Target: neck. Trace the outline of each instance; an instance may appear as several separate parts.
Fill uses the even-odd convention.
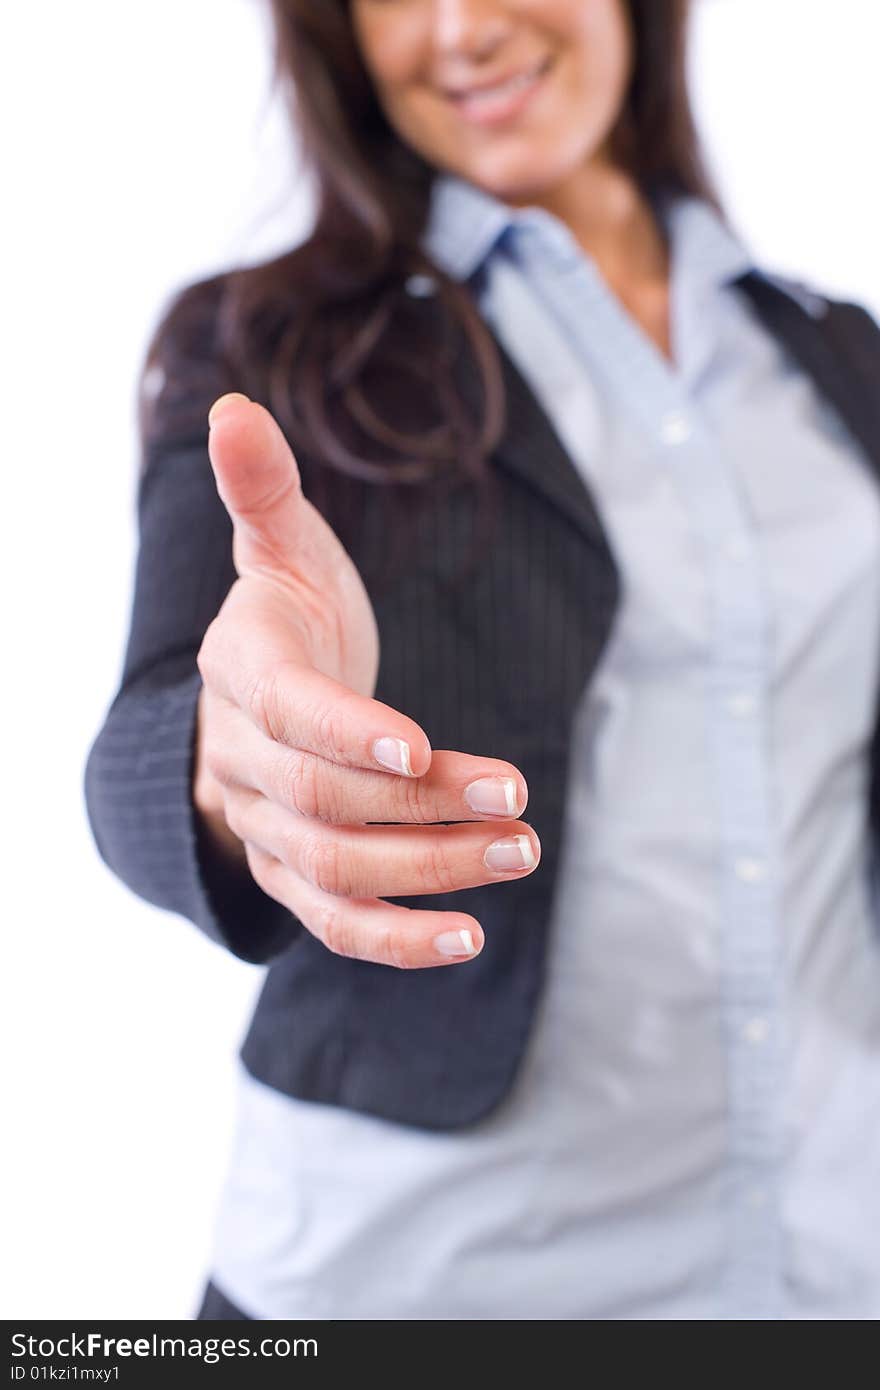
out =
[[[631,176],[609,162],[596,160],[590,162],[561,184],[517,202],[545,208],[566,224],[579,243],[595,262],[600,272],[609,284],[616,287],[665,283],[669,274],[669,254],[667,244],[649,203]]]

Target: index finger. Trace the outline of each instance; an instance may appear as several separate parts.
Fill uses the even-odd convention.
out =
[[[247,691],[243,709],[262,732],[280,744],[311,753],[343,766],[388,770],[409,777],[421,777],[431,765],[432,749],[426,734],[415,721],[385,703],[359,694],[309,665],[286,660],[263,670]]]
[[[215,693],[239,707],[262,733],[277,743],[311,753],[341,765],[394,772],[407,777],[421,777],[431,764],[431,742],[416,722],[390,706],[359,693],[316,669],[306,657],[298,658],[294,639],[285,641],[285,656],[280,658],[278,636],[256,621],[249,624],[245,650],[240,641],[229,642],[227,626],[214,622],[206,634],[198,656],[198,668]]]

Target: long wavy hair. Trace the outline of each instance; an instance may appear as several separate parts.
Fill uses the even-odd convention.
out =
[[[271,409],[300,462],[305,488],[342,535],[363,511],[363,486],[383,486],[396,507],[426,491],[429,482],[476,484],[484,499],[491,492],[489,459],[506,423],[503,378],[496,342],[477,309],[473,289],[450,278],[429,261],[421,245],[436,168],[400,138],[384,116],[359,50],[347,0],[269,0],[274,34],[273,87],[281,93],[297,134],[301,157],[316,186],[316,217],[304,242],[263,264],[229,270],[176,291],[164,309],[148,346],[138,393],[143,468],[155,450],[206,438],[206,410],[222,390],[241,390]],[[634,48],[631,78],[610,142],[611,154],[648,196],[686,194],[702,197],[724,215],[704,162],[692,114],[686,77],[690,0],[626,0]],[[406,289],[411,276],[429,276],[434,282],[432,329]],[[456,384],[456,369],[477,384],[476,407],[465,402]]]

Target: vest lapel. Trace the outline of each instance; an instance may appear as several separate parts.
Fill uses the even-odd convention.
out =
[[[507,409],[505,430],[493,457],[497,466],[515,475],[531,489],[542,495],[577,528],[588,542],[603,549],[608,548],[604,531],[590,492],[559,438],[548,416],[500,341],[495,338],[503,370]]]
[[[841,302],[830,302],[821,317],[816,317],[760,272],[749,272],[735,282],[748,296],[759,317],[776,337],[781,340],[838,412],[854,437],[864,449],[875,472],[880,476],[880,331],[867,314],[857,306]]]

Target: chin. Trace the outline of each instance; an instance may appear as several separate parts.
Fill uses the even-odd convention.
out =
[[[552,159],[544,156],[541,151],[536,151],[525,158],[521,156],[506,160],[500,152],[494,157],[490,154],[459,170],[462,176],[504,202],[530,202],[538,199],[564,181],[571,171],[567,166],[555,168]]]

